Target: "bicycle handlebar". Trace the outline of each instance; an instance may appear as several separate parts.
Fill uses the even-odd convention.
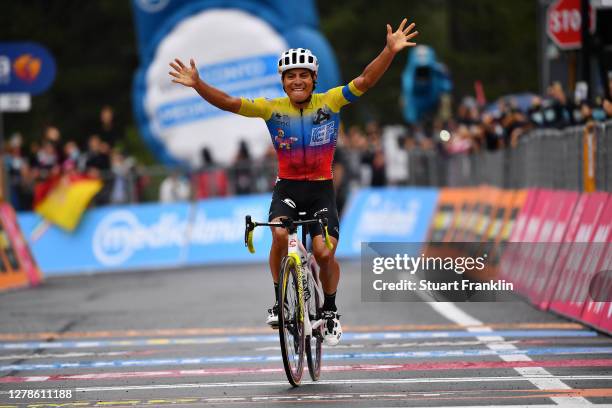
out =
[[[328,218],[316,218],[308,220],[301,220],[295,221],[288,217],[282,218],[280,222],[266,223],[253,222],[250,215],[246,215],[245,220],[245,245],[251,253],[255,253],[255,250],[253,242],[253,232],[256,227],[263,226],[283,227],[288,230],[291,230],[300,226],[318,223],[321,227],[323,232],[325,244],[327,248],[331,250],[333,249],[333,245],[329,237],[328,228]]]

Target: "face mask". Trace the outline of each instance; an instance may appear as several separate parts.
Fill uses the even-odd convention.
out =
[[[606,118],[606,114],[604,110],[602,109],[597,108],[592,111],[592,118],[597,121],[604,121]]]

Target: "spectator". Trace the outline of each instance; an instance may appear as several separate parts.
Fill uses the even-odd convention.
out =
[[[88,171],[92,169],[96,169],[99,176],[103,172],[110,170],[110,158],[108,154],[108,145],[102,142],[98,135],[93,135],[89,137],[88,145],[88,149],[85,156],[85,169]]]
[[[483,140],[485,149],[489,151],[494,151],[500,149],[503,145],[503,130],[501,126],[496,122],[492,114],[485,113],[482,117],[482,122]]]
[[[345,158],[346,167],[345,178],[349,185],[349,190],[352,191],[362,185],[369,184],[370,178],[370,169],[368,165],[362,162],[362,158],[367,150],[367,138],[360,128],[356,126],[352,126],[349,128],[348,135],[347,148]]]
[[[257,171],[255,183],[257,192],[266,192],[271,191],[276,182],[277,172],[277,156],[273,145],[268,145],[265,153],[259,165],[259,171]]]
[[[542,98],[537,96],[532,99],[531,105],[528,110],[527,115],[531,123],[535,127],[542,127],[546,126],[545,116],[542,104]]]
[[[115,147],[120,140],[121,136],[114,121],[114,111],[112,107],[108,105],[102,107],[100,114],[100,126],[97,133],[100,137],[102,141],[108,143],[111,148]]]
[[[608,100],[609,99],[604,99],[603,104],[603,109],[606,115],[607,120],[608,119],[612,119],[612,101]]]
[[[374,122],[371,122],[366,125],[369,147],[362,157],[362,162],[367,164],[370,169],[370,186],[383,186],[387,184],[386,171],[386,162],[382,142],[382,135],[378,123]]]
[[[341,214],[347,198],[349,190],[349,179],[347,176],[347,137],[341,124],[338,135],[337,146],[334,155],[332,167],[332,172],[336,201],[336,207],[339,214]]]
[[[21,152],[23,140],[21,134],[17,133],[10,138],[4,160],[8,175],[8,199],[15,210],[19,211],[24,209],[28,206],[26,200],[27,198],[24,193],[28,172],[28,165],[27,160],[23,157]]]
[[[572,114],[573,108],[567,98],[560,83],[556,82],[548,88],[548,94],[552,99],[552,103],[551,107],[552,111],[548,113],[548,119],[547,121],[550,126],[560,128],[568,126],[572,124]]]
[[[169,203],[189,200],[191,195],[191,190],[189,182],[176,170],[173,170],[171,174],[162,181],[159,191],[159,200],[163,203]]]
[[[195,191],[195,197],[199,199],[209,197],[224,196],[228,195],[228,182],[226,172],[217,165],[214,160],[211,151],[205,147],[201,150],[202,164],[200,171],[194,175],[193,180]]]
[[[131,157],[126,159],[122,152],[117,149],[113,149],[111,153],[111,161],[112,183],[110,194],[110,203],[117,204],[126,203],[130,201],[130,182],[132,179],[130,175],[134,168],[134,161]]]
[[[64,160],[62,164],[63,166],[68,165],[65,163],[69,163],[76,169],[80,169],[81,159],[81,153],[75,141],[69,140],[64,146],[63,153],[64,151]]]
[[[253,178],[252,171],[253,163],[248,146],[245,140],[241,140],[239,145],[238,152],[233,163],[234,185],[235,193],[239,195],[248,194],[253,192]]]
[[[40,149],[37,150],[36,157],[37,164],[40,168],[48,171],[59,164],[59,158],[55,146],[52,141],[45,139],[42,144]]]

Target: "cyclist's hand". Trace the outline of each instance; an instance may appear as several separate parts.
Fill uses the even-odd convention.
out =
[[[190,59],[190,67],[185,66],[182,61],[177,58],[173,61],[169,65],[175,70],[168,73],[174,78],[172,82],[181,84],[188,87],[194,87],[198,83],[199,79],[199,74],[193,59]]]
[[[411,39],[418,35],[418,31],[411,31],[415,28],[415,23],[411,23],[407,28],[404,28],[407,22],[407,18],[404,18],[399,27],[397,31],[392,32],[392,27],[387,23],[387,47],[391,52],[396,53],[407,47],[411,47],[416,46],[416,42],[410,42]]]

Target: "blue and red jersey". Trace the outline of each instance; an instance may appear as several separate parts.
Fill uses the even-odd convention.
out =
[[[309,104],[305,109],[299,109],[293,106],[288,97],[269,99],[263,98],[251,99],[241,98],[242,104],[238,114],[249,117],[258,117],[265,120],[278,156],[279,170],[278,177],[282,179],[305,180],[325,180],[332,179],[332,163],[337,140],[340,122],[339,113],[342,107],[356,100],[363,92],[359,91],[352,81],[347,85],[334,88],[322,94],[313,94]]]

